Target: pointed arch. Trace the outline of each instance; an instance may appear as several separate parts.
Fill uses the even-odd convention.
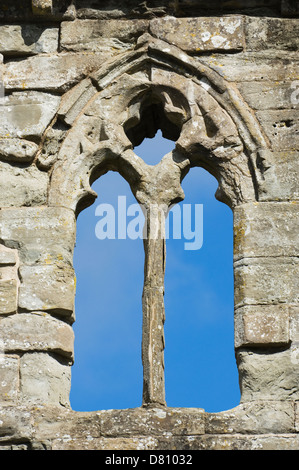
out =
[[[217,178],[219,185],[216,197],[232,207],[241,203],[255,200],[260,177],[255,161],[258,151],[269,146],[253,114],[234,87],[213,70],[197,59],[192,58],[176,47],[153,38],[147,34],[140,38],[137,50],[119,56],[105,65],[66,94],[58,114],[65,123],[71,126],[60,149],[57,160],[53,165],[49,194],[49,204],[69,207],[78,212],[93,202],[96,196],[90,185],[96,178],[110,169],[121,172],[130,184],[139,179],[143,163],[132,151],[141,139],[150,135],[151,126],[160,127],[164,136],[176,141],[177,158],[185,161],[186,168],[200,165]],[[136,134],[142,135],[136,140]]]

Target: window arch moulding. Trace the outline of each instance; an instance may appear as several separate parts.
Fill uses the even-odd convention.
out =
[[[131,171],[138,178],[140,159],[130,158],[134,146],[150,135],[151,130],[139,124],[142,116],[152,106],[156,106],[163,136],[176,141],[176,153],[187,170],[193,166],[202,166],[215,176],[219,183],[216,197],[232,207],[244,202],[256,200],[257,187],[262,177],[256,164],[257,154],[269,147],[267,140],[250,109],[234,86],[213,70],[176,47],[145,34],[140,38],[137,50],[123,55],[107,63],[64,95],[58,115],[67,126],[71,126],[62,145],[56,162],[47,160],[40,156],[38,163],[44,168],[53,168],[49,194],[49,205],[57,205],[71,208],[77,212],[86,205],[90,205],[96,197],[90,187],[90,182],[110,169],[120,171],[126,179]],[[133,137],[137,128],[141,137],[135,143]]]

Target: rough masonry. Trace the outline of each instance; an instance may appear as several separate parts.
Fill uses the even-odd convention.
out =
[[[3,0],[0,7],[0,391],[0,450],[105,450],[215,450],[222,449],[245,450],[290,450],[299,448],[299,258],[298,213],[299,103],[299,6],[295,0],[249,0],[245,1],[197,0],[153,1],[35,0],[7,2]],[[181,183],[186,174],[199,165],[218,179],[217,198],[230,207],[234,215],[235,347],[242,400],[237,408],[219,413],[206,413],[203,409],[169,408],[165,402],[163,353],[165,244],[164,223],[168,208],[184,198]],[[127,180],[138,202],[146,207],[148,236],[145,242],[145,273],[142,303],[143,318],[142,353],[144,383],[142,407],[135,409],[75,413],[70,406],[71,367],[74,361],[75,279],[73,253],[76,240],[76,220],[79,213],[94,202],[97,196],[91,188],[92,183],[108,171],[117,171]],[[133,149],[147,137],[153,137],[160,128],[164,137],[175,141],[175,148],[154,167],[145,164]]]

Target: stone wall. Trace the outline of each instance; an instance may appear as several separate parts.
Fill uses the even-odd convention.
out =
[[[232,1],[210,0],[208,8],[202,0],[158,1],[28,0],[2,3],[0,7],[0,110],[0,449],[98,450],[299,449],[299,285],[298,189],[299,107],[298,52],[299,33],[298,2],[292,0]],[[76,218],[97,196],[90,187],[93,181],[108,171],[117,171],[128,181],[137,200],[147,207],[149,221],[155,223],[164,219],[152,207],[156,204],[167,208],[184,197],[179,182],[195,165],[206,169],[218,179],[217,198],[231,207],[234,215],[235,328],[235,348],[241,386],[241,404],[234,409],[217,413],[206,413],[203,409],[167,408],[164,395],[163,336],[164,313],[163,292],[164,267],[159,261],[165,247],[163,236],[145,244],[146,267],[143,300],[143,347],[144,385],[143,406],[137,409],[80,413],[72,410],[69,401],[72,365],[74,360],[75,280],[73,253],[76,237]],[[159,166],[150,168],[134,154],[134,148],[146,137],[153,137],[158,129],[177,144],[175,150],[163,158]]]

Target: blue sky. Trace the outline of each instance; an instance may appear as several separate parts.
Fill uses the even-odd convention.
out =
[[[237,370],[234,352],[233,321],[233,219],[231,209],[216,200],[214,196],[218,182],[203,169],[195,168],[191,170],[182,183],[186,198],[181,204],[191,204],[193,220],[195,204],[201,204],[203,209],[203,245],[198,251],[184,250],[186,240],[168,238],[166,248],[165,303],[166,316],[165,329],[165,373],[167,405],[177,407],[200,407],[209,412],[223,411],[238,405],[240,397]],[[142,322],[141,298],[143,283],[143,266],[144,256],[142,240],[97,239],[95,229],[100,218],[95,215],[96,208],[103,203],[110,204],[117,209],[118,196],[126,196],[127,206],[136,202],[126,181],[118,173],[109,172],[92,185],[99,197],[94,204],[79,215],[74,263],[77,279],[75,338],[75,362],[72,371],[71,407],[78,411],[131,408],[140,406],[142,402],[141,334]],[[134,151],[149,164],[155,164],[174,147],[174,143],[162,138],[160,131],[154,139],[147,139]]]

